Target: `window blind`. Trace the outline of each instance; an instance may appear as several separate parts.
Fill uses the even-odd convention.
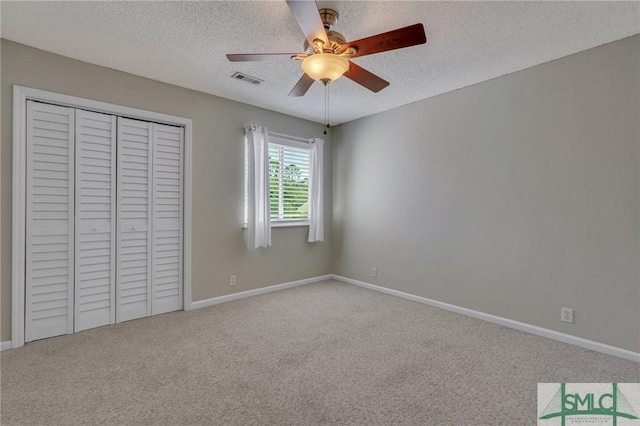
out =
[[[302,148],[276,143],[269,143],[269,175],[271,220],[304,220],[309,218],[308,209],[309,177],[309,149]]]

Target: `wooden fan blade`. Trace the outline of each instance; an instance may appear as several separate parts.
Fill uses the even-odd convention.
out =
[[[297,55],[296,53],[267,53],[265,54],[227,54],[226,56],[230,62],[258,61],[286,60],[290,60],[293,57]]]
[[[426,43],[426,36],[424,30],[423,24],[419,23],[413,25],[347,43],[341,46],[340,53],[345,52],[349,47],[353,47],[357,49],[356,53],[352,55],[348,55],[348,57],[356,57],[378,53],[417,45]]]
[[[297,97],[305,95],[313,83],[315,81],[305,73],[296,84],[287,96],[292,96]]]
[[[328,38],[315,1],[293,0],[287,0],[287,3],[300,28],[311,46],[314,46],[314,40],[319,39],[323,41],[326,46],[328,46]]]
[[[359,84],[368,89],[376,93],[389,85],[389,83],[381,78],[350,61],[350,67],[348,71],[344,73],[344,76]]]

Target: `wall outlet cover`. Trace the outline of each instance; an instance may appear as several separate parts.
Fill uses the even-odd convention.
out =
[[[574,313],[573,309],[569,308],[562,307],[561,312],[561,321],[569,323],[573,323],[573,313]]]

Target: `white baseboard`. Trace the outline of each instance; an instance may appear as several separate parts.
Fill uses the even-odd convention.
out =
[[[188,310],[197,309],[218,304],[249,297],[281,290],[312,283],[331,279],[333,275],[325,275],[284,283],[236,293],[192,302]]]
[[[366,288],[391,295],[414,301],[461,314],[490,322],[536,335],[569,344],[640,363],[640,353],[620,348],[559,332],[525,323],[442,302],[364,282],[338,275],[332,275],[333,279],[346,283]]]
[[[12,341],[2,341],[4,342],[0,342],[0,351],[3,351],[8,350],[12,348]]]

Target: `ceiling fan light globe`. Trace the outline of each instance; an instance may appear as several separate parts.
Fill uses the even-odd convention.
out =
[[[343,57],[330,53],[322,53],[318,54],[312,55],[304,59],[301,65],[304,72],[314,80],[325,83],[334,81],[342,76],[349,68],[349,61]]]

